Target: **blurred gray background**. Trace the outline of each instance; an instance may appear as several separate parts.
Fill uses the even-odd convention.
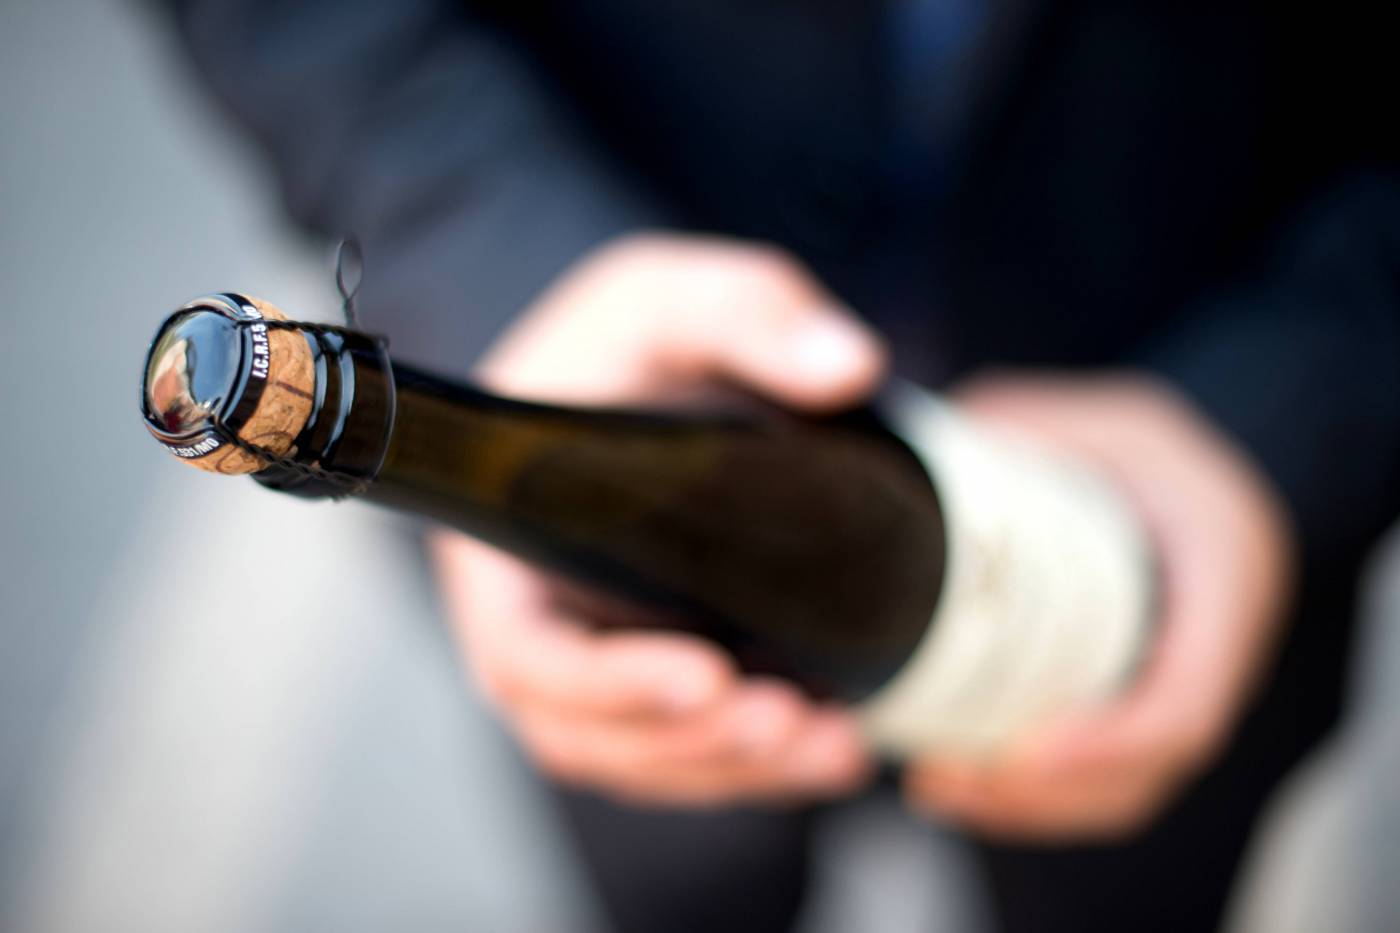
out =
[[[243,288],[309,318],[334,314],[328,247],[286,227],[273,185],[250,150],[224,127],[186,75],[158,16],[140,3],[0,0],[0,381],[5,440],[0,548],[0,932],[160,931],[587,930],[602,926],[539,789],[461,679],[411,535],[393,517],[358,507],[305,504],[178,466],[146,437],[136,414],[138,363],[159,316],[195,294]],[[1358,709],[1346,731],[1281,794],[1237,899],[1234,926],[1244,931],[1387,930],[1400,914],[1400,637],[1400,548],[1379,557],[1370,600]],[[919,829],[899,817],[895,801],[873,801],[838,812],[828,824],[809,931],[977,930],[977,884],[957,847],[936,828]]]

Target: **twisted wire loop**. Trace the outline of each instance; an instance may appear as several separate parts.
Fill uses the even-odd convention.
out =
[[[337,287],[342,300],[342,311],[348,325],[353,328],[359,328],[356,301],[363,278],[364,267],[363,250],[359,239],[352,234],[343,238],[337,247],[335,263],[335,275]]]

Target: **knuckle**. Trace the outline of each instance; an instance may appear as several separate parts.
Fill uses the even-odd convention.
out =
[[[502,681],[490,674],[476,673],[474,679],[478,692],[490,706],[498,709],[508,705],[509,695]]]
[[[613,781],[608,788],[608,793],[619,801],[632,806],[644,808],[665,807],[705,807],[732,802],[732,796],[705,784],[687,784],[683,786],[642,778],[626,776]]]
[[[1225,739],[1224,730],[1216,723],[1204,717],[1190,719],[1182,724],[1175,743],[1172,757],[1180,770],[1189,773],[1200,769],[1217,756],[1223,748]]]
[[[1180,780],[1164,773],[1141,778],[1129,786],[1107,795],[1088,808],[1083,821],[1085,834],[1102,841],[1119,841],[1143,832],[1157,819],[1176,794],[1181,784]]]
[[[695,237],[658,231],[640,231],[622,235],[601,246],[595,251],[592,266],[609,276],[620,275],[634,276],[639,275],[668,277],[673,276],[687,265],[704,257],[708,248]]]
[[[780,247],[764,244],[746,248],[737,261],[731,265],[734,286],[751,294],[771,300],[781,300],[804,288],[807,280],[802,264],[794,255]]]
[[[826,798],[846,796],[858,790],[866,783],[867,777],[865,769],[854,765],[840,767],[825,775],[813,785],[798,788],[806,790],[810,795],[819,798]],[[792,779],[784,775],[782,779],[782,786],[786,787],[792,784]]]
[[[787,248],[768,242],[748,243],[744,248],[744,260],[752,275],[780,279],[785,279],[801,274],[801,264],[797,257]]]
[[[745,750],[742,740],[726,725],[707,724],[703,727],[691,729],[677,729],[667,734],[658,735],[639,747],[644,759],[649,762],[684,762],[690,764],[702,764],[723,761]]]
[[[1155,785],[1128,799],[1119,806],[1104,814],[1096,828],[1099,836],[1105,839],[1122,839],[1140,831],[1160,812],[1168,797],[1165,786]]]
[[[507,707],[519,697],[519,679],[507,666],[495,661],[473,656],[471,663],[473,679],[481,695],[492,705],[498,707]]]
[[[1118,390],[1132,402],[1139,416],[1147,427],[1159,434],[1174,438],[1188,436],[1193,430],[1184,414],[1188,406],[1182,393],[1161,377],[1144,372],[1135,372],[1122,378],[1117,384]]]
[[[592,777],[589,761],[575,743],[560,740],[556,737],[544,737],[524,731],[520,737],[528,757],[539,770],[559,780],[573,784],[587,783]]]
[[[652,258],[656,252],[664,247],[665,237],[657,234],[644,231],[634,231],[616,237],[602,244],[595,249],[589,258],[602,265],[609,265],[628,262],[639,259],[644,260]]]

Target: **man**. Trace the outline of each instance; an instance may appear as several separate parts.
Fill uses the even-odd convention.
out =
[[[911,808],[952,818],[977,842],[1005,930],[1213,929],[1242,849],[1268,790],[1336,718],[1357,562],[1395,512],[1400,440],[1400,202],[1376,29],[1339,9],[1324,22],[1236,5],[1151,3],[851,2],[336,3],[191,0],[176,5],[198,68],[276,159],[292,214],[318,231],[358,231],[372,260],[363,311],[407,359],[476,375],[508,393],[579,402],[650,400],[718,381],[736,384],[801,409],[855,404],[891,369],[961,394],[967,406],[1105,467],[1137,507],[1159,551],[1161,631],[1136,687],[1113,703],[1050,723],[993,762],[913,761],[901,777]],[[783,682],[740,677],[716,650],[677,635],[592,633],[530,568],[460,537],[440,536],[433,549],[469,664],[543,771],[555,778],[612,916],[622,930],[785,929],[802,898],[810,805],[861,788],[874,768],[845,710],[814,705]]]

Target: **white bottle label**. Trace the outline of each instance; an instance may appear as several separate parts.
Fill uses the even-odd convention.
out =
[[[947,562],[942,592],[927,634],[895,677],[857,708],[868,734],[879,747],[898,756],[932,752],[968,755],[987,754],[1056,712],[1102,698],[1120,688],[1135,668],[1146,642],[1152,595],[1150,557],[1137,519],[1108,484],[1085,468],[1062,461],[1024,441],[968,421],[950,405],[912,386],[900,385],[887,398],[882,413],[926,465],[938,488],[947,534]]]

